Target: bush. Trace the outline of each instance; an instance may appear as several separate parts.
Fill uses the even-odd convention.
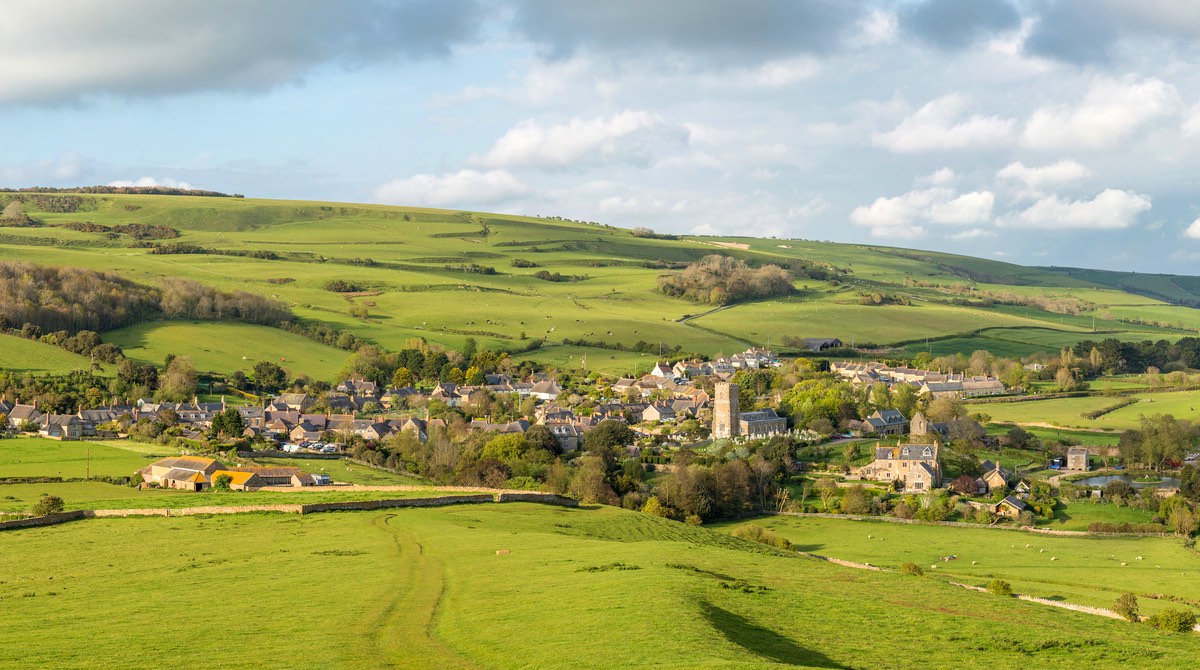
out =
[[[791,542],[760,526],[754,525],[746,525],[737,528],[732,533],[733,536],[786,550],[792,550],[793,546]]]
[[[1008,597],[1014,596],[1013,590],[1010,584],[1004,580],[994,579],[988,583],[986,587],[988,591],[996,595]]]
[[[1118,597],[1112,609],[1116,613],[1128,621],[1135,622],[1139,621],[1138,610],[1138,602],[1135,593],[1127,592]]]
[[[1161,630],[1173,632],[1189,632],[1196,626],[1196,615],[1191,611],[1178,608],[1168,608],[1150,617],[1147,621],[1150,625]]]
[[[905,562],[900,567],[902,573],[919,577],[924,575],[922,568],[914,563],[910,562]]]
[[[32,514],[36,516],[45,516],[51,514],[61,513],[64,509],[64,502],[61,497],[44,494],[36,504],[31,509]]]

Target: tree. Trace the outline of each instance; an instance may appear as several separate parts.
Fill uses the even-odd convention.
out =
[[[245,423],[239,411],[235,408],[229,408],[218,413],[213,417],[211,427],[211,433],[219,438],[226,437],[240,436],[245,431]]]
[[[818,479],[815,485],[818,494],[822,501],[825,511],[828,512],[830,508],[830,502],[837,496],[838,490],[837,482],[832,478],[827,477]]]
[[[960,494],[971,495],[976,495],[978,489],[975,478],[968,474],[962,474],[949,485],[954,491]]]
[[[223,491],[228,491],[232,482],[232,477],[228,474],[219,474],[213,481],[212,490]]]
[[[602,503],[607,504],[616,504],[617,497],[607,480],[607,469],[603,459],[593,456],[585,456],[580,459],[581,464],[571,481],[568,490],[570,494],[586,504]]]
[[[930,404],[926,413],[929,420],[936,423],[947,422],[966,417],[966,408],[962,400],[956,397],[950,396],[934,399]]]
[[[860,484],[851,487],[847,489],[843,497],[841,508],[843,513],[848,514],[860,515],[868,513],[870,508],[869,503],[864,487]]]
[[[861,456],[861,446],[856,442],[847,442],[843,448],[843,455],[847,463],[852,463]]]
[[[557,454],[561,452],[558,442],[551,431],[546,426],[539,424],[534,424],[525,432],[525,438],[531,448],[540,449],[547,451],[553,454]]]
[[[651,496],[646,502],[642,508],[642,512],[649,515],[665,518],[670,518],[669,510],[663,506],[657,496]]]
[[[272,361],[262,360],[255,364],[253,371],[256,389],[260,391],[275,391],[285,386],[287,382],[287,375],[281,367]]]
[[[58,496],[43,494],[37,503],[35,503],[31,509],[31,513],[35,516],[43,516],[60,513],[64,510],[65,504],[62,498]]]
[[[919,398],[917,389],[909,384],[901,384],[892,392],[892,401],[895,408],[907,417],[911,417],[915,413],[918,403]]]
[[[405,367],[401,367],[397,369],[392,378],[392,383],[395,388],[404,388],[413,386],[415,382],[413,375],[409,368]]]
[[[1135,622],[1139,621],[1139,608],[1137,598],[1135,594],[1130,592],[1126,592],[1117,598],[1112,610],[1126,620],[1130,622]]]
[[[585,433],[583,446],[588,452],[617,447],[622,447],[633,442],[635,438],[635,434],[626,423],[612,419],[607,419],[599,423],[591,430]]]
[[[187,356],[178,356],[170,359],[161,378],[160,395],[164,401],[183,402],[190,400],[199,389],[197,371]]]

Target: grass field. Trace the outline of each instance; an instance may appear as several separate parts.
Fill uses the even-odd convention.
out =
[[[1129,396],[1138,402],[1103,415],[1095,419],[1084,418],[1084,413],[1114,406],[1123,398],[1096,396],[1027,401],[1016,403],[993,403],[971,406],[973,411],[981,411],[990,415],[993,421],[1011,423],[1044,423],[1071,428],[1105,429],[1119,431],[1138,428],[1141,415],[1162,414],[1171,414],[1177,418],[1193,419],[1200,415],[1200,391],[1146,393]]]
[[[1053,440],[1072,445],[1097,446],[1116,446],[1119,442],[1119,435],[1114,433],[1099,433],[1088,431],[1057,429],[1031,426],[1024,429],[1035,435],[1044,441]],[[988,434],[995,435],[1007,433],[1012,427],[1011,425],[999,424],[988,424],[985,428]]]
[[[7,370],[20,373],[35,373],[62,372],[76,370],[89,370],[92,366],[89,358],[69,352],[59,347],[34,341],[11,335],[0,334],[0,370]],[[102,369],[111,369],[112,366],[102,366]]]
[[[909,560],[924,568],[928,574],[982,586],[993,577],[1009,581],[1018,593],[1098,607],[1110,607],[1117,596],[1124,592],[1168,594],[1200,602],[1200,568],[1194,553],[1183,546],[1182,539],[1154,537],[1117,538],[1059,537],[981,528],[975,529],[814,518],[770,517],[749,522],[768,528],[811,552],[853,561],[894,568]],[[1143,611],[1152,612],[1170,603],[1142,598]],[[957,555],[959,559],[943,563],[941,556]],[[1086,503],[1077,503],[1069,507],[1099,507]]]
[[[152,461],[151,454],[159,458],[176,453],[176,450],[157,445],[143,453],[113,445],[118,443],[101,444],[77,441],[60,441],[41,438],[20,437],[0,440],[0,478],[11,477],[45,477],[84,478],[87,474],[89,462],[91,476],[128,476]]]
[[[884,344],[966,334],[987,327],[986,335],[932,343],[936,354],[985,348],[1007,356],[1052,350],[1090,336],[1093,315],[1064,316],[1023,307],[999,306],[987,309],[950,305],[935,287],[961,283],[974,272],[988,275],[984,289],[1053,296],[1076,294],[1108,309],[1175,310],[1150,299],[1120,291],[1106,274],[1072,275],[947,254],[821,242],[700,237],[669,240],[635,238],[622,229],[568,221],[442,210],[333,203],[188,197],[106,195],[85,197],[78,211],[62,213],[30,211],[44,227],[0,229],[0,258],[107,270],[151,285],[169,276],[190,279],[224,290],[248,290],[283,300],[301,318],[323,322],[395,351],[415,337],[456,348],[471,336],[482,346],[517,348],[542,338],[549,346],[528,355],[558,365],[579,365],[578,351],[557,345],[565,338],[625,344],[661,342],[703,355],[730,354],[752,344],[780,343],[783,336],[834,336],[848,342]],[[222,324],[149,324],[106,334],[137,359],[159,363],[167,353],[189,354],[200,368],[229,372],[265,358],[287,357],[293,372],[329,380],[346,355],[271,329]],[[678,320],[711,308],[658,294],[656,263],[690,261],[720,251],[757,264],[815,260],[847,271],[839,284],[800,278],[795,298],[740,305],[681,324]],[[60,227],[71,220],[102,224],[147,223],[176,227],[182,235],[175,241],[218,252],[175,255],[150,254],[125,240]],[[0,353],[0,368],[66,370],[80,364],[63,352]],[[1121,332],[1122,339],[1177,338],[1182,331],[1098,319],[1098,327]],[[901,293],[916,300],[913,307],[866,307],[856,304],[859,290]],[[632,356],[603,349],[588,358],[591,368],[616,373],[640,362]],[[582,280],[550,283],[533,277],[537,269],[513,267],[517,258]],[[349,298],[322,288],[331,278],[357,283],[372,294]],[[368,308],[365,320],[349,315],[354,305]],[[1192,286],[1177,276],[1174,286]]]
[[[303,373],[324,381],[333,381],[349,356],[349,352],[334,348],[276,328],[248,324],[184,322],[151,322],[105,333],[105,340],[120,345],[128,357],[138,361],[162,365],[168,354],[187,355],[200,371],[231,371],[239,368],[250,374],[256,362],[266,360],[279,364],[294,375]]]
[[[193,663],[200,644],[205,665],[227,668],[267,668],[285,659],[288,668],[629,668],[917,667],[1010,668],[1176,667],[1195,644],[1192,638],[951,587],[936,580],[854,570],[804,558],[776,554],[718,532],[611,508],[573,510],[513,504],[305,516],[254,515],[202,518],[97,520],[5,534],[1,556],[0,667],[161,668]],[[1173,558],[1178,547],[1166,543],[1116,546],[1112,550]],[[903,617],[906,632],[877,645],[880,624]],[[137,653],[145,640],[196,641],[188,644],[156,644],[153,653]]]

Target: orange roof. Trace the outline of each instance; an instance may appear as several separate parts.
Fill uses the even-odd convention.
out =
[[[217,470],[212,473],[211,477],[211,481],[215,483],[218,477],[225,474],[231,478],[230,484],[235,485],[243,485],[256,475],[252,472],[244,472],[224,470]]]

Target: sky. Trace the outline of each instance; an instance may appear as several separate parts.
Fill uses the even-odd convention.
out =
[[[172,0],[6,0],[0,27],[0,185],[9,187],[108,184],[180,185],[262,197],[412,205],[555,216],[678,233],[772,236],[941,250],[1022,263],[1200,275],[1200,11],[1193,0],[610,0]]]

